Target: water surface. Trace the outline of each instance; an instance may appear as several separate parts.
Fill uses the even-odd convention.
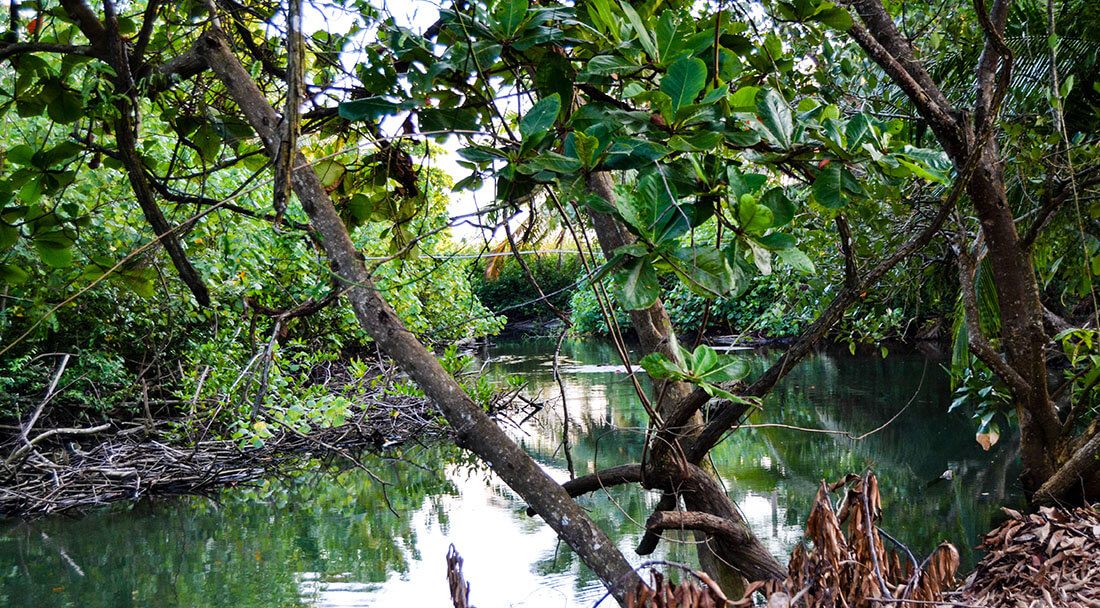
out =
[[[182,499],[102,512],[79,519],[55,518],[28,523],[8,522],[0,533],[0,605],[107,607],[150,606],[238,607],[357,606],[449,606],[445,568],[446,549],[453,543],[465,559],[464,571],[476,606],[592,606],[603,594],[602,586],[539,519],[527,517],[517,496],[466,455],[451,447],[414,445],[364,462],[387,486],[372,482],[366,471],[317,466],[292,477],[222,492],[216,500]],[[973,545],[997,517],[999,505],[1016,501],[1014,454],[1003,444],[986,453],[973,440],[973,426],[965,417],[945,414],[950,389],[940,362],[917,355],[893,354],[884,359],[820,353],[807,360],[780,385],[750,422],[862,434],[884,427],[858,441],[845,435],[771,427],[738,430],[712,452],[714,466],[756,533],[775,555],[783,561],[798,541],[818,482],[874,466],[883,492],[884,528],[922,555],[946,538],[959,544],[965,565],[974,563]],[[559,362],[568,410],[570,455],[576,475],[637,460],[643,445],[646,418],[622,365],[609,344],[592,341],[566,341]],[[542,412],[511,432],[557,480],[570,477],[562,441],[563,407],[553,375],[553,341],[527,339],[500,343],[481,353],[493,378],[519,374],[527,381],[527,395],[548,402]],[[584,504],[636,565],[651,558],[693,564],[695,550],[688,541],[669,540],[647,559],[632,554],[656,496],[628,487],[582,499]],[[740,352],[760,370],[771,354]],[[929,484],[949,468],[955,480]]]

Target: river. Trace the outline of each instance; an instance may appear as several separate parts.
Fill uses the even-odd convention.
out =
[[[386,486],[372,481],[365,471],[318,465],[297,475],[221,492],[217,499],[179,499],[106,510],[78,519],[58,517],[31,522],[7,522],[0,532],[0,605],[56,607],[392,607],[449,605],[444,556],[452,543],[463,556],[473,604],[483,608],[502,606],[562,607],[594,605],[604,589],[539,519],[526,517],[523,502],[480,465],[450,446],[415,444],[363,462]],[[946,538],[958,544],[965,569],[975,562],[978,537],[999,519],[999,506],[1020,503],[1011,436],[986,453],[973,439],[973,424],[962,415],[946,414],[951,392],[941,361],[916,354],[892,354],[884,359],[819,352],[785,378],[750,422],[757,425],[784,424],[814,431],[769,426],[739,430],[712,452],[715,468],[757,535],[783,561],[798,541],[817,483],[873,467],[879,476],[884,508],[883,528],[921,555]],[[638,459],[643,444],[645,415],[610,343],[577,340],[564,343],[559,362],[570,421],[570,451],[576,475]],[[488,374],[497,381],[516,374],[527,383],[525,394],[548,405],[522,425],[505,424],[556,480],[570,477],[561,444],[562,406],[553,373],[553,340],[526,339],[499,342],[479,353]],[[635,564],[654,559],[693,564],[695,550],[688,541],[670,540],[645,559],[634,554],[644,521],[658,497],[630,487],[584,498],[583,503]],[[765,352],[742,351],[757,371],[775,356]],[[950,468],[953,480],[935,481]]]

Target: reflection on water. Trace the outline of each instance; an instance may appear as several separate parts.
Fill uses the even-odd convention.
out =
[[[442,606],[448,603],[444,555],[452,542],[463,555],[473,603],[479,606],[592,606],[604,593],[598,582],[537,518],[527,518],[522,501],[479,466],[453,448],[415,446],[386,458],[367,458],[366,465],[389,485],[373,484],[365,472],[317,466],[300,476],[222,492],[217,502],[193,498],[100,513],[78,520],[56,518],[30,523],[9,523],[0,535],[0,606],[141,606]],[[974,563],[973,545],[1004,503],[1016,502],[1014,456],[1003,444],[986,453],[974,442],[969,421],[945,414],[949,388],[939,363],[913,355],[892,355],[885,360],[818,354],[792,373],[750,422],[759,426],[774,423],[857,435],[889,425],[859,441],[844,435],[769,427],[739,430],[713,452],[714,464],[750,524],[772,552],[783,560],[797,541],[818,482],[874,466],[884,494],[885,529],[922,554],[947,537],[959,544],[965,563]],[[610,344],[566,341],[560,361],[570,421],[571,454],[577,474],[636,460],[642,449],[646,417]],[[568,478],[561,446],[562,406],[553,376],[552,341],[526,340],[497,345],[485,352],[493,375],[523,374],[531,395],[554,401],[514,435],[560,481]],[[632,553],[656,497],[629,487],[581,500],[636,565],[643,561]],[[655,558],[692,564],[695,552],[689,542],[665,541]],[[769,357],[763,353],[744,353],[759,370]],[[955,480],[928,484],[949,467]]]

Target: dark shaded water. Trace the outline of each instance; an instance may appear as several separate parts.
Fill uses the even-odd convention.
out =
[[[0,605],[108,607],[146,606],[448,606],[444,555],[452,542],[463,555],[473,603],[479,606],[592,606],[603,589],[545,525],[524,515],[524,503],[486,471],[453,448],[414,446],[389,458],[368,458],[372,472],[390,483],[384,488],[359,470],[338,472],[321,467],[291,478],[223,492],[218,502],[191,499],[110,511],[75,520],[58,518],[29,523],[8,523],[0,533]],[[892,355],[885,360],[819,353],[796,369],[750,421],[755,424],[778,423],[821,430],[844,430],[858,436],[897,419],[860,441],[834,434],[777,428],[740,429],[713,452],[715,466],[757,534],[783,560],[797,541],[818,482],[873,466],[881,479],[885,528],[921,555],[946,538],[959,544],[965,566],[974,562],[973,544],[997,517],[999,505],[1016,502],[1014,454],[1003,444],[986,453],[973,440],[973,425],[964,417],[945,414],[950,389],[939,362],[916,355]],[[577,474],[636,460],[643,444],[645,416],[609,344],[577,341],[564,345],[561,362],[570,419],[571,452]],[[485,352],[493,376],[522,374],[532,396],[555,400],[560,392],[552,376],[552,341],[525,340],[499,344]],[[603,528],[611,532],[629,557],[656,497],[629,487],[583,499]],[[561,443],[561,404],[557,401],[514,433],[556,479],[568,479]],[[691,563],[695,549],[687,542],[669,541],[652,558]],[[927,485],[950,467],[955,480]],[[759,367],[769,355],[744,353]]]

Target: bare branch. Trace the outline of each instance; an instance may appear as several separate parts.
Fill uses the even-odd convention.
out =
[[[607,488],[630,483],[640,483],[643,478],[642,464],[628,464],[609,468],[565,482],[562,486],[572,498]],[[535,509],[528,507],[527,512],[528,516],[536,515]]]
[[[716,536],[721,536],[730,543],[739,544],[747,542],[750,537],[749,532],[743,526],[735,524],[729,520],[705,512],[685,511],[655,511],[646,522],[647,531],[680,530],[697,530]]]
[[[16,55],[31,53],[53,53],[70,55],[91,56],[95,56],[91,46],[83,45],[75,45],[44,43],[27,42],[25,43],[18,43],[4,44],[0,45],[0,61]]]

